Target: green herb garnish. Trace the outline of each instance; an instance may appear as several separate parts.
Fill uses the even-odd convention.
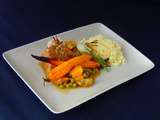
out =
[[[111,69],[109,68],[111,67],[107,66],[106,62],[108,62],[106,61],[110,59],[107,59],[106,60],[102,58],[102,57],[92,50],[86,47],[86,50],[92,55],[93,59],[95,59],[102,67],[103,68],[108,71]]]

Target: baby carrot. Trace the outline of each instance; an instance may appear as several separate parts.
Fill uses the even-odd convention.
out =
[[[91,56],[87,54],[85,54],[75,57],[72,58],[68,60],[57,66],[50,71],[48,75],[48,79],[55,83],[56,83],[57,80],[63,77],[70,72],[72,68],[85,62],[91,59]]]
[[[88,60],[90,61],[87,61],[81,64],[82,67],[85,68],[95,68],[100,67],[100,64],[94,61]]]

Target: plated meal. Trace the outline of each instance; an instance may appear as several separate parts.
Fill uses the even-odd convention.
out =
[[[62,40],[56,36],[53,37],[48,43],[46,49],[42,51],[40,56],[32,55],[32,57],[40,61],[39,63],[45,74],[45,78],[43,76],[44,82],[48,82],[52,83],[60,88],[71,88],[84,87],[88,87],[94,85],[96,78],[101,72],[103,69],[107,71],[109,71],[111,67],[116,66],[118,66],[126,62],[122,48],[119,43],[104,37],[103,35],[97,35],[95,36],[91,36],[90,38],[86,39],[85,38],[79,41],[77,41],[73,39]]]
[[[25,45],[7,51],[3,53],[3,57],[6,61],[17,74],[31,90],[49,110],[56,114],[64,112],[73,108],[85,102],[94,98],[103,93],[144,73],[150,70],[154,67],[154,63],[139,51],[127,41],[114,32],[102,23],[95,23],[88,25],[84,26],[71,30],[48,37]]]

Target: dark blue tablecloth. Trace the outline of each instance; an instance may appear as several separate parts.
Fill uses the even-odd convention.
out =
[[[101,22],[106,25],[128,41],[155,63],[155,68],[150,71],[99,96],[67,112],[57,115],[50,112],[28,88],[15,73],[0,56],[0,120],[46,120],[50,119],[55,120],[59,120],[63,119],[70,120],[123,120],[160,120],[160,74],[159,70],[160,54],[159,43],[160,37],[160,2],[154,0],[142,2],[132,3],[119,2],[119,3],[109,1],[105,2],[96,1],[94,2],[62,1],[32,0],[0,0],[0,51],[1,55],[5,51],[31,42],[54,34],[72,29],[77,27],[96,22]]]

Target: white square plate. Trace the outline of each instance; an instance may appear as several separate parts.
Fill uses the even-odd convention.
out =
[[[118,42],[122,45],[123,49],[127,62],[119,67],[115,67],[111,68],[111,71],[103,73],[97,78],[96,83],[92,87],[86,88],[78,88],[65,93],[56,89],[56,87],[52,85],[48,85],[44,88],[43,83],[42,76],[44,76],[43,72],[37,64],[37,61],[31,57],[31,54],[39,55],[41,51],[45,49],[48,41],[52,38],[52,36],[20,47],[13,49],[2,54],[4,58],[7,62],[14,70],[26,84],[34,93],[44,104],[48,109],[55,113],[60,113],[64,112],[89,100],[120,84],[125,82],[151,69],[154,67],[154,64],[146,57],[135,48],[126,41],[104,25],[100,23],[96,23],[89,25],[72,30],[58,34],[56,35],[64,39],[71,39],[80,40],[83,38],[87,38],[99,34],[101,34],[108,38],[109,38]]]

